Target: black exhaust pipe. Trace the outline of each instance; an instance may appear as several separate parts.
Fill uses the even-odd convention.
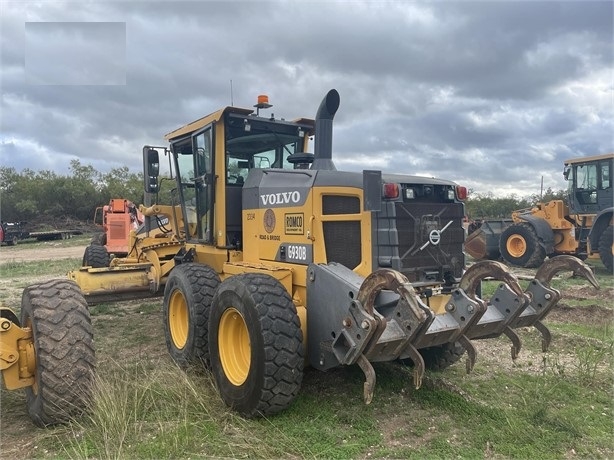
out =
[[[329,170],[337,170],[332,160],[332,147],[333,119],[340,103],[340,96],[336,89],[331,89],[322,101],[319,107],[316,115],[315,124],[314,160],[311,169]]]

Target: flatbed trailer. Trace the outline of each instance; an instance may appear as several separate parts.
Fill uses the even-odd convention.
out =
[[[81,230],[69,229],[67,230],[53,230],[32,232],[28,233],[30,238],[34,238],[40,241],[62,240],[72,238],[73,235],[79,235],[83,233]]]

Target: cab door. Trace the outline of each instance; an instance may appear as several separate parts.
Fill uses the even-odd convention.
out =
[[[186,241],[213,244],[213,206],[214,202],[213,145],[212,126],[208,127],[184,138],[175,141],[171,146],[176,162],[177,183],[184,220]]]
[[[213,242],[213,224],[214,188],[213,139],[211,126],[203,130],[192,135],[192,143],[194,155],[194,195],[196,218],[196,240],[210,244]]]

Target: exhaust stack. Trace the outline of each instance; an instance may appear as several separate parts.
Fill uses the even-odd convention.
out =
[[[332,160],[332,135],[333,119],[340,103],[340,96],[336,89],[331,89],[322,101],[317,111],[315,123],[315,133],[314,160],[311,169],[330,170],[337,170]]]

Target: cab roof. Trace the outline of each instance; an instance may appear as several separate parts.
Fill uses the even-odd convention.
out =
[[[170,142],[176,139],[185,137],[185,136],[197,131],[212,123],[217,122],[223,119],[226,113],[232,113],[245,116],[251,116],[265,120],[269,120],[269,118],[257,117],[253,114],[255,110],[231,106],[226,107],[214,112],[176,129],[168,133],[163,137]],[[288,123],[292,123],[309,126],[311,129],[309,135],[313,134],[315,123],[314,119],[303,118],[299,118],[291,121]]]
[[[569,159],[564,161],[564,164],[567,165],[580,163],[584,163],[592,161],[596,161],[605,159],[609,159],[614,158],[614,153],[609,153],[605,154],[591,156],[581,157]]]
[[[227,112],[232,112],[245,115],[253,114],[253,110],[228,106],[196,120],[174,130],[166,134],[164,137],[168,141],[181,137],[196,131],[214,122],[216,122],[223,118],[224,114]]]

